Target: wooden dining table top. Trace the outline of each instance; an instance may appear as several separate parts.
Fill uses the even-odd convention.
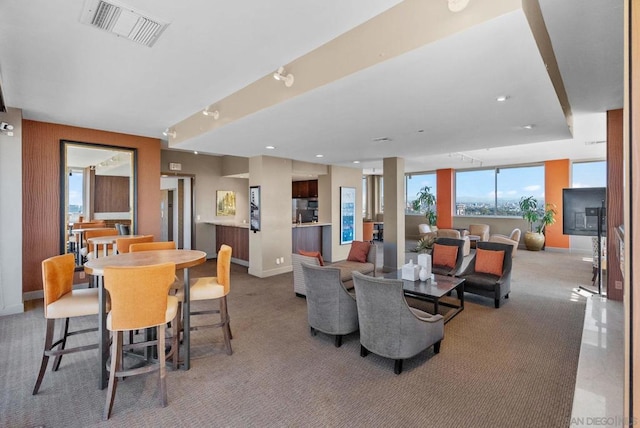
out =
[[[90,260],[84,264],[84,268],[85,272],[91,275],[103,275],[105,267],[134,267],[152,265],[170,262],[176,263],[176,269],[188,268],[206,262],[206,253],[198,250],[175,249],[177,250],[156,250],[124,253]]]

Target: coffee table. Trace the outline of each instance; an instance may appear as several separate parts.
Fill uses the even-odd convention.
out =
[[[403,288],[405,295],[429,302],[434,305],[434,313],[438,315],[439,306],[446,306],[453,309],[444,313],[444,323],[449,321],[464,309],[464,279],[450,276],[435,274],[433,280],[421,281],[419,280],[415,281],[403,280]],[[385,274],[383,278],[398,279],[402,280],[402,270],[398,270]],[[441,298],[448,295],[455,290],[458,298],[458,302],[452,302],[453,298],[446,301],[441,301]]]

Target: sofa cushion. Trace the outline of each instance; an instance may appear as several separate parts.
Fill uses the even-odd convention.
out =
[[[433,259],[432,264],[438,266],[446,266],[452,268],[456,267],[456,262],[458,251],[458,247],[450,245],[434,244],[432,253],[433,255]]]
[[[476,272],[490,274],[498,276],[501,276],[503,271],[504,251],[500,251],[477,249],[476,254],[475,268]]]
[[[319,263],[320,266],[324,266],[324,261],[320,252],[316,251],[309,251],[299,250],[299,254],[302,255],[309,257],[314,257],[318,259]]]
[[[357,241],[353,241],[349,254],[346,261],[353,261],[363,263],[367,263],[367,256],[371,245],[369,242]]]

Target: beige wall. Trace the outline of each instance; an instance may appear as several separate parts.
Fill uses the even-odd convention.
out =
[[[356,205],[355,240],[362,240],[362,224],[360,212],[362,214],[362,170],[358,169],[334,166],[329,166],[328,170],[329,174],[326,180],[319,179],[319,189],[321,201],[321,207],[326,204],[325,200],[329,200],[329,206],[321,209],[320,215],[326,212],[327,208],[330,212],[330,218],[326,220],[331,223],[331,261],[343,260],[347,258],[352,245],[340,245],[340,187],[344,186],[356,188]],[[331,192],[328,198],[322,190]]]
[[[215,247],[215,227],[212,222],[224,222],[240,224],[248,221],[248,179],[223,177],[222,172],[226,170],[227,161],[233,165],[238,165],[237,159],[243,158],[212,156],[200,154],[196,155],[190,152],[162,150],[161,159],[161,171],[166,174],[169,170],[169,162],[182,163],[182,171],[178,174],[195,175],[194,190],[195,209],[194,213],[195,237],[193,248],[206,252],[209,258],[215,257],[217,249]],[[236,216],[216,216],[216,194],[218,190],[234,191],[236,195]]]

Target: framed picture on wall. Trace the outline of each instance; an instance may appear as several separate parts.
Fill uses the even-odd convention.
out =
[[[254,231],[260,231],[261,224],[260,223],[260,186],[251,186],[249,194],[250,220],[250,230]]]
[[[354,240],[355,234],[355,217],[356,189],[352,187],[340,187],[340,245],[349,244]]]
[[[234,216],[236,213],[236,207],[235,192],[231,191],[218,190],[216,193],[216,216]]]

